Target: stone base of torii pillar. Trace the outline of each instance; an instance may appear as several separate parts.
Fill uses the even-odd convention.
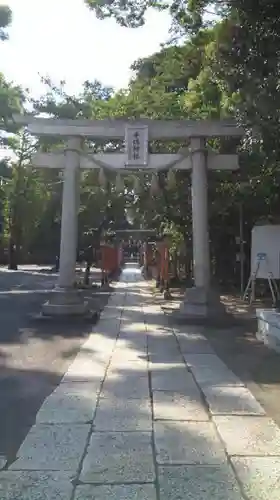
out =
[[[72,288],[61,288],[57,287],[53,292],[50,300],[43,304],[42,309],[42,316],[54,317],[79,316],[84,316],[90,314],[88,303],[84,302],[76,290]]]
[[[180,309],[176,316],[181,319],[184,319],[186,322],[208,320],[218,320],[225,318],[227,315],[225,307],[220,300],[220,296],[217,290],[211,288],[208,290],[202,287],[193,287],[186,290],[183,301],[181,304]]]

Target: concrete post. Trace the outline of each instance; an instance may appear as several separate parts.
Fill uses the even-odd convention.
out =
[[[80,149],[80,139],[75,137],[68,140],[66,155],[66,165],[64,171],[64,177],[62,203],[61,233],[60,256],[60,266],[58,284],[60,288],[69,288],[73,287],[75,280],[76,259],[78,227],[78,190],[77,186],[79,166],[79,153],[75,151]]]
[[[193,235],[193,254],[194,276],[195,287],[202,287],[207,291],[210,284],[210,257],[209,244],[208,221],[207,165],[207,161],[204,149],[205,145],[204,140],[197,138],[191,138],[192,169],[192,213]]]

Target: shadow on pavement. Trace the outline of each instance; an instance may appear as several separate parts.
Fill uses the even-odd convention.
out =
[[[32,270],[11,272],[0,270],[0,455],[14,456],[22,440],[35,420],[35,416],[43,401],[55,388],[59,384],[60,380],[94,326],[95,322],[77,322],[37,321],[32,319],[30,315],[39,313],[43,302],[47,300],[56,281],[56,276],[46,276],[42,273]],[[110,295],[106,293],[97,294],[94,288],[92,291],[85,290],[80,293],[84,298],[94,302],[101,310],[106,304]]]

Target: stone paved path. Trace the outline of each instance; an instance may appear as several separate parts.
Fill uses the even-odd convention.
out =
[[[186,326],[171,329],[159,307],[154,305],[147,284],[142,280],[139,270],[128,264],[101,318],[57,388],[46,400],[38,413],[36,422],[19,450],[17,460],[0,473],[0,500],[255,500],[280,500],[280,430],[265,414],[262,408],[242,383],[216,355],[198,329]]]

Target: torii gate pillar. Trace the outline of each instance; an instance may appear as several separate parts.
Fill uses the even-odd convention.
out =
[[[210,259],[209,246],[208,223],[208,205],[207,172],[207,161],[205,153],[205,140],[195,138],[191,140],[192,168],[192,214],[193,236],[193,250],[194,272],[194,280],[196,287],[208,288],[210,279]]]
[[[191,138],[191,145],[190,152],[192,156],[192,216],[193,238],[193,263],[194,287],[190,288],[186,290],[185,296],[180,308],[180,316],[190,320],[194,318],[208,318],[224,311],[219,295],[210,287],[210,280],[211,272],[208,223],[208,209],[207,152],[205,148],[205,139],[199,138]]]
[[[64,179],[62,202],[61,232],[60,253],[60,266],[58,284],[59,288],[69,288],[74,286],[75,276],[78,226],[77,228],[78,216],[78,180],[80,161],[78,150],[80,149],[80,140],[77,138],[73,138],[68,141],[68,148],[66,152],[66,162],[67,166],[63,171]]]
[[[66,155],[66,167],[63,172],[64,179],[63,184],[61,227],[60,260],[58,284],[54,293],[49,301],[43,305],[42,310],[43,315],[48,316],[80,315],[85,313],[88,305],[81,300],[75,287],[76,273],[76,266],[78,227],[79,195],[79,182],[80,160],[79,152],[81,145],[81,140],[77,137],[73,137],[68,139]]]

